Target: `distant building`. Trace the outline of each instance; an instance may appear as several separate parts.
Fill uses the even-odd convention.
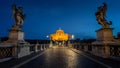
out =
[[[65,34],[63,30],[59,29],[60,30],[57,30],[55,34],[51,34],[50,37],[51,40],[56,41],[68,41],[70,38],[69,34],[66,33]]]
[[[58,30],[57,30],[55,34],[51,34],[50,36],[50,40],[56,45],[61,45],[59,46],[63,45],[66,45],[67,43],[70,39],[70,35],[66,33],[64,33],[64,31],[60,29]]]

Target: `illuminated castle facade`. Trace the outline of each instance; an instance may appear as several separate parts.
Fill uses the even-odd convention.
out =
[[[57,30],[55,34],[51,34],[50,37],[51,40],[54,41],[68,41],[70,39],[70,35],[66,33],[64,33],[64,31],[60,29],[58,30]]]

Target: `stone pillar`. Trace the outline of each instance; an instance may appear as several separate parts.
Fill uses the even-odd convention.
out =
[[[73,46],[70,42],[70,40],[68,40],[68,47],[72,48]]]
[[[17,45],[14,45],[12,49],[12,56],[15,58],[19,57],[18,56],[19,50]]]
[[[43,48],[45,51],[46,47],[46,44],[42,45],[45,47]]]
[[[62,46],[65,46],[65,41],[62,41]]]
[[[38,52],[38,45],[40,44],[36,44],[35,47],[35,52]]]
[[[40,49],[42,52],[43,48],[43,45],[41,43],[41,47]]]
[[[53,43],[51,39],[49,47],[51,48],[53,45]]]
[[[86,45],[88,44],[84,45],[84,51],[86,51],[87,53],[88,49],[88,45]]]
[[[109,45],[105,45],[104,50],[105,48],[104,52],[105,56],[104,54],[104,58],[109,58],[110,56],[110,46]]]
[[[18,50],[18,58],[20,58],[26,56],[30,54],[30,46],[29,45],[31,44],[19,44],[18,47],[17,52]]]

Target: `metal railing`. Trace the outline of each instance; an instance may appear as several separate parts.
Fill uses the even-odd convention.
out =
[[[13,56],[13,53],[14,45],[10,45],[9,44],[5,45],[0,45],[0,59],[11,57]]]
[[[118,45],[114,46],[110,46],[110,56],[117,56],[118,57],[119,56],[120,58],[120,46]]]

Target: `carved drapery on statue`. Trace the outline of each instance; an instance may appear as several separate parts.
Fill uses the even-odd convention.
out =
[[[12,6],[12,16],[15,20],[15,25],[14,23],[13,29],[17,29],[21,28],[22,25],[25,18],[25,14],[23,14],[23,8],[21,7],[16,7],[16,5],[14,3]]]
[[[97,21],[98,21],[98,23],[102,25],[102,28],[109,28],[109,27],[112,23],[112,21],[109,22],[105,19],[106,15],[107,6],[106,3],[103,3],[103,6],[98,7],[98,11],[95,13]]]

